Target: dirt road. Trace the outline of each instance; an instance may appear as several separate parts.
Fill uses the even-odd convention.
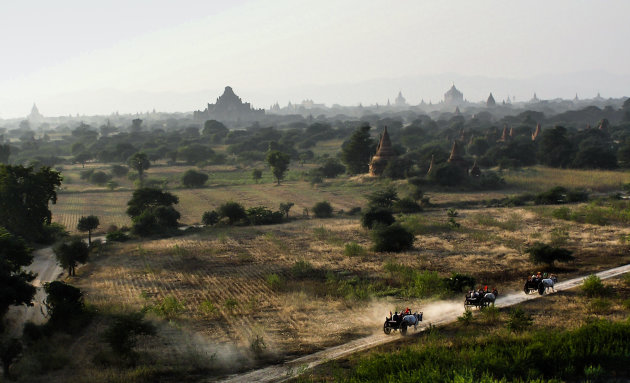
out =
[[[308,370],[328,361],[346,356],[356,352],[394,341],[400,338],[397,333],[388,336],[379,331],[379,333],[371,336],[359,339],[337,346],[333,347],[280,364],[228,377],[224,382],[282,382],[298,376]],[[440,325],[456,321],[457,317],[463,312],[463,301],[460,300],[456,302],[452,301],[433,303],[423,308],[425,323],[416,333],[408,332],[413,336],[420,333],[431,325]],[[521,292],[498,297],[496,306],[505,307],[517,304],[532,299],[543,297],[536,293],[527,295]],[[630,264],[600,272],[596,274],[602,279],[614,277],[630,271]],[[555,287],[559,291],[578,287],[586,276],[582,276],[558,283]]]
[[[44,323],[46,320],[42,312],[45,295],[43,288],[44,283],[53,281],[60,277],[63,273],[63,269],[57,265],[52,248],[53,247],[46,247],[33,252],[34,257],[33,262],[30,266],[25,269],[38,275],[32,283],[37,289],[36,295],[33,300],[34,306],[29,307],[21,306],[11,306],[7,315],[8,332],[13,336],[19,336],[23,325],[27,320],[39,324]]]

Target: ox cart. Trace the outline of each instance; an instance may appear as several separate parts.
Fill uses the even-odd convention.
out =
[[[464,307],[466,310],[472,308],[472,307],[481,308],[487,307],[494,304],[497,296],[498,296],[498,290],[494,288],[491,292],[480,289],[476,291],[474,290],[468,292],[465,298]]]
[[[409,310],[408,312],[404,312],[392,314],[390,312],[390,316],[385,318],[385,322],[383,328],[384,333],[388,335],[395,331],[399,331],[403,336],[407,334],[407,329],[412,326],[416,329],[418,324],[422,321],[423,316],[423,312],[417,313],[418,312],[411,314]]]
[[[526,295],[537,291],[542,296],[547,290],[552,289],[552,291],[555,291],[555,287],[554,287],[558,280],[556,274],[551,274],[548,278],[540,275],[531,275],[526,281],[523,289]]]

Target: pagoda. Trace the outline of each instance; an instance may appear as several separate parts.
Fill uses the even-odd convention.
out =
[[[387,131],[387,127],[385,127],[382,135],[379,141],[377,148],[376,154],[372,158],[369,165],[369,172],[370,176],[380,176],[383,172],[389,161],[393,159],[397,156],[394,150],[390,140],[389,135]]]
[[[460,147],[457,140],[455,140],[448,160],[447,162],[462,166],[465,166],[465,161],[461,153]]]

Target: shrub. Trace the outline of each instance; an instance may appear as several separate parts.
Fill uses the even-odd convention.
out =
[[[563,187],[558,186],[544,192],[540,193],[536,196],[534,200],[536,204],[557,204],[566,202],[566,197],[567,189]]]
[[[473,289],[476,283],[475,278],[471,276],[457,273],[452,273],[451,277],[443,279],[444,284],[448,290],[459,293]]]
[[[309,276],[314,272],[313,267],[310,262],[304,260],[300,260],[295,262],[291,269],[291,272],[292,276],[299,279],[304,278]]]
[[[415,238],[413,234],[399,224],[396,223],[389,226],[378,225],[372,233],[372,239],[374,243],[374,250],[380,252],[401,252],[412,248]]]
[[[393,207],[395,212],[408,214],[421,212],[423,210],[421,206],[413,199],[408,197],[405,197],[395,202]]]
[[[275,290],[279,290],[283,287],[284,283],[284,281],[282,277],[275,273],[271,273],[273,274],[268,274],[265,278],[267,283],[271,289]]]
[[[474,318],[472,312],[469,310],[465,310],[463,314],[461,316],[457,317],[457,321],[465,325],[470,325],[472,322]]]
[[[537,241],[536,243],[524,251],[530,255],[530,261],[536,264],[545,264],[552,268],[555,261],[566,262],[573,260],[572,252],[566,249],[554,247]]]
[[[596,298],[591,301],[588,307],[589,312],[594,314],[603,315],[609,313],[612,306],[612,302],[608,299],[604,298]]]
[[[561,207],[552,211],[552,216],[557,219],[568,220],[572,219],[571,218],[571,211],[572,210],[567,207]]]
[[[282,222],[284,217],[283,213],[279,211],[274,212],[267,208],[263,206],[259,206],[246,209],[246,214],[250,224],[253,225],[264,225],[277,224]]]
[[[202,223],[205,225],[212,225],[216,224],[219,220],[219,215],[216,211],[212,210],[214,211],[206,211],[202,216]]]
[[[130,238],[127,234],[120,230],[116,230],[106,234],[106,241],[111,242],[124,242],[128,240]]]
[[[253,339],[251,340],[250,345],[250,349],[256,358],[262,358],[264,355],[265,351],[267,347],[262,336],[257,336]]]
[[[391,209],[383,207],[372,206],[362,215],[361,222],[362,226],[371,229],[378,224],[387,226],[392,224],[396,221],[392,213]]]
[[[101,185],[103,185],[109,181],[111,177],[109,175],[102,171],[94,171],[90,176],[90,182],[94,184]]]
[[[186,171],[182,177],[182,184],[186,187],[190,188],[195,187],[202,187],[209,178],[207,174],[195,171],[194,169],[190,169]]]
[[[165,296],[161,301],[154,305],[145,307],[145,311],[150,311],[157,315],[166,319],[172,319],[178,316],[185,308],[183,304],[176,297],[172,296]]]
[[[609,295],[611,292],[610,288],[606,287],[601,280],[601,278],[595,275],[591,275],[585,278],[581,287],[583,293],[589,297],[600,297]]]
[[[522,309],[518,307],[510,311],[509,318],[507,322],[507,330],[515,332],[520,332],[531,326],[533,324],[533,320],[530,314],[527,313]]]
[[[128,174],[129,170],[129,168],[125,166],[121,165],[113,165],[111,171],[113,176],[118,177],[123,177]]]
[[[362,246],[355,242],[349,242],[351,243],[346,243],[344,249],[344,255],[350,257],[358,256],[362,256],[366,254],[366,251]]]
[[[583,190],[573,190],[566,193],[566,201],[570,203],[579,202],[585,202],[589,200],[589,193]]]
[[[323,201],[315,204],[312,209],[314,215],[318,218],[327,218],[332,217],[333,209],[329,202],[325,201]]]
[[[115,353],[121,356],[135,359],[133,350],[137,343],[138,336],[143,335],[155,335],[156,331],[155,327],[150,323],[144,320],[142,313],[133,313],[131,314],[117,316],[114,321],[104,333],[103,338],[110,346]]]
[[[246,212],[243,206],[236,202],[230,201],[225,203],[218,208],[218,213],[220,217],[224,218],[228,218],[229,224],[233,224],[239,221],[247,218]]]
[[[378,207],[391,209],[396,201],[398,201],[398,197],[397,192],[393,186],[390,186],[384,189],[376,191],[366,197],[368,200],[368,205],[371,207]]]

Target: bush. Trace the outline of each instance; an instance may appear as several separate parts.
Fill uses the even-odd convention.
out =
[[[469,310],[465,310],[463,314],[461,316],[457,317],[457,321],[465,325],[470,325],[472,322],[474,318],[472,312]]]
[[[218,213],[221,218],[227,218],[230,225],[231,225],[239,221],[248,218],[244,207],[240,204],[236,202],[230,201],[225,203],[218,208]]]
[[[554,247],[537,241],[536,243],[524,251],[530,255],[530,261],[536,264],[545,264],[552,268],[555,261],[566,262],[576,259],[572,256],[572,252],[566,249]]]
[[[361,222],[362,226],[371,229],[378,224],[387,226],[392,224],[396,221],[392,213],[391,209],[383,207],[372,206],[362,215]]]
[[[399,224],[396,223],[389,226],[380,225],[376,226],[372,233],[372,239],[374,243],[374,250],[378,252],[401,252],[412,248],[415,239],[414,235]]]
[[[281,289],[284,285],[284,281],[282,277],[275,273],[271,273],[273,274],[269,274],[265,277],[266,281],[270,288],[277,291]]]
[[[459,293],[473,289],[476,283],[475,278],[471,276],[457,273],[453,273],[450,278],[444,278],[443,280],[444,284],[448,290]]]
[[[328,218],[332,217],[333,211],[333,209],[329,202],[325,201],[324,201],[316,203],[313,207],[312,210],[313,213],[316,218]]]
[[[573,190],[566,193],[566,202],[572,203],[579,202],[585,202],[589,200],[589,193],[583,190]]]
[[[216,224],[219,220],[219,215],[216,211],[212,210],[214,211],[205,211],[202,217],[202,223],[205,225],[212,225]]]
[[[349,242],[351,243],[346,243],[344,249],[344,255],[350,257],[358,256],[362,256],[366,254],[366,250],[360,245],[355,242]]]
[[[114,321],[104,333],[103,338],[110,346],[115,353],[123,357],[135,359],[135,354],[133,350],[137,343],[137,337],[141,335],[155,335],[156,331],[155,327],[150,323],[144,320],[142,313],[132,313],[134,314],[121,315],[115,318]]]
[[[255,207],[246,209],[246,214],[250,224],[253,225],[266,225],[282,223],[284,216],[283,212],[277,211],[272,211],[263,206]]]
[[[602,279],[595,275],[591,275],[585,278],[581,287],[583,293],[589,297],[601,297],[610,295],[611,289],[603,284],[601,280]]]
[[[604,298],[596,298],[589,303],[588,310],[589,312],[594,314],[601,315],[608,314],[612,306],[612,302],[608,299]]]
[[[161,301],[156,304],[145,307],[144,311],[152,312],[157,315],[166,319],[172,319],[178,316],[185,308],[183,304],[173,296],[165,296]]]
[[[127,234],[120,230],[116,230],[106,234],[106,241],[109,242],[124,242],[126,241],[130,238]]]
[[[102,171],[96,171],[91,174],[90,178],[90,182],[94,184],[101,185],[103,185],[107,183],[111,178],[109,175]]]
[[[208,175],[204,173],[198,172],[192,169],[187,170],[182,177],[182,184],[186,187],[190,188],[195,187],[202,187],[208,179]]]
[[[510,312],[508,321],[507,322],[507,330],[515,332],[520,332],[531,326],[533,324],[533,320],[531,316],[522,309],[517,307]]]
[[[408,214],[417,213],[423,211],[422,207],[412,198],[407,197],[399,200],[395,202],[393,207],[395,212],[400,213]]]
[[[55,281],[44,284],[44,291],[48,294],[44,304],[50,318],[47,324],[53,328],[62,330],[70,333],[74,333],[86,325],[89,319],[84,310],[83,295],[80,289],[59,281]]]
[[[567,189],[563,187],[558,186],[537,195],[534,200],[536,204],[544,204],[542,205],[551,204],[558,204],[566,202],[566,197]]]
[[[313,274],[314,269],[310,262],[304,260],[300,260],[295,262],[291,269],[291,273],[293,277],[299,279],[307,277]]]
[[[123,177],[128,174],[129,170],[129,168],[125,166],[121,165],[113,165],[111,171],[113,176],[118,177]]]

